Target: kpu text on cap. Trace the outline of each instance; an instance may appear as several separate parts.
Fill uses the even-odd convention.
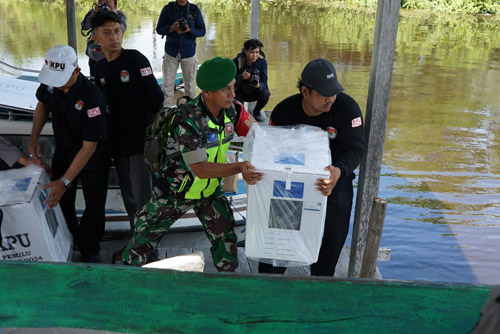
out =
[[[196,78],[196,82],[199,88],[204,91],[216,91],[223,88],[229,84],[235,77],[236,73],[236,66],[232,60],[228,58],[215,57],[213,59],[205,61],[198,70]]]
[[[73,72],[78,65],[77,55],[72,47],[65,45],[56,45],[49,50],[46,55],[44,64],[38,76],[38,80],[45,85],[55,87],[62,87],[68,82]]]
[[[328,60],[321,58],[310,61],[304,68],[301,75],[301,81],[304,85],[313,89],[323,96],[328,97],[336,95],[344,90],[338,81],[336,71],[333,65]]]

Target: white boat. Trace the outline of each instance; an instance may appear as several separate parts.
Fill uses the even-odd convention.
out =
[[[22,151],[26,153],[28,149],[32,124],[32,119],[37,102],[35,94],[39,84],[35,76],[21,75],[11,77],[0,75],[0,136],[2,136],[18,147]],[[114,167],[112,167],[110,173],[106,206],[106,235],[121,235],[129,232],[129,223],[119,188],[118,181]],[[242,178],[240,179],[237,193],[227,193],[228,197],[233,208],[235,219],[238,225],[243,225],[246,214],[246,196]],[[55,148],[52,127],[47,123],[42,132],[40,138],[42,149],[42,154],[45,158],[45,162],[49,163]],[[187,213],[172,226],[172,231],[183,231],[202,230],[202,226],[192,210]],[[82,214],[84,201],[80,190],[77,195],[77,213]],[[233,145],[234,149],[238,145]]]

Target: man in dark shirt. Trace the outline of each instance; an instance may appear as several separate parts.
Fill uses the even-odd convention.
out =
[[[159,111],[163,102],[163,94],[154,75],[150,64],[146,57],[136,50],[122,48],[123,31],[120,25],[120,17],[112,11],[100,11],[91,18],[94,39],[99,42],[106,58],[96,63],[95,76],[95,82],[104,92],[107,98],[111,116],[111,123],[113,135],[112,143],[113,155],[122,195],[129,218],[132,232],[134,216],[148,201],[152,193],[151,175],[149,167],[144,161],[144,139],[146,127],[152,122],[155,113]]]
[[[114,12],[118,14],[121,20],[121,26],[123,31],[125,32],[127,27],[126,19],[127,20],[125,13],[121,10],[117,10],[117,0],[98,0],[96,4],[91,8],[85,16],[81,23],[81,27],[82,35],[87,37],[88,35],[86,53],[89,58],[89,64],[90,76],[94,77],[95,71],[95,67],[97,62],[105,58],[101,50],[101,46],[92,39],[91,32],[91,19],[94,14],[102,10],[109,10]]]
[[[163,62],[163,76],[162,87],[165,98],[164,102],[165,106],[171,106],[173,102],[175,82],[179,63],[181,66],[184,84],[185,95],[195,98],[196,92],[196,83],[195,83],[198,60],[196,54],[196,38],[205,36],[206,31],[205,24],[200,10],[196,5],[185,0],[177,0],[170,2],[164,6],[159,17],[156,28],[156,32],[162,36],[166,36],[165,45],[165,52]]]
[[[318,179],[316,185],[318,190],[328,197],[324,234],[320,251],[318,261],[311,265],[311,275],[320,276],[333,276],[336,265],[348,233],[353,195],[353,187],[352,182],[355,177],[353,172],[360,162],[363,153],[364,139],[362,115],[358,104],[349,96],[343,92],[343,88],[338,81],[335,69],[327,59],[315,59],[307,64],[302,72],[298,87],[300,93],[286,98],[275,107],[271,115],[271,125],[281,126],[301,124],[305,124],[319,127],[328,132],[330,140],[330,148],[332,156],[332,166],[326,167],[331,173],[330,179]],[[272,273],[284,273],[286,268],[276,267],[263,263],[259,263],[259,272]]]
[[[104,235],[105,209],[109,163],[106,147],[107,127],[105,98],[99,89],[81,74],[78,66],[76,53],[70,46],[56,45],[47,53],[44,65],[38,77],[41,84],[36,93],[36,97],[39,101],[35,110],[29,151],[38,164],[42,161],[39,138],[40,133],[50,114],[52,115],[52,124],[56,146],[52,162],[53,181],[43,188],[52,188],[45,202],[50,209],[60,203],[65,219],[83,257],[83,262],[101,262],[99,243]],[[85,210],[78,225],[76,218],[75,202],[78,180],[81,181],[85,203]]]

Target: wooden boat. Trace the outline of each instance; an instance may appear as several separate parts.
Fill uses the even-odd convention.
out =
[[[269,276],[264,277],[230,274],[211,274],[101,265],[0,262],[0,327],[34,328],[53,327],[64,328],[81,328],[132,333],[404,333],[468,333],[479,318],[481,306],[488,298],[489,286],[448,284],[435,284],[419,282],[321,279],[305,279]]]

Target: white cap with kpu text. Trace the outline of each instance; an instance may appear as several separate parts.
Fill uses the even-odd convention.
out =
[[[77,55],[72,47],[65,45],[56,45],[49,50],[46,55],[44,64],[39,74],[38,81],[48,86],[56,87],[62,87],[68,82],[72,74],[78,65]]]

